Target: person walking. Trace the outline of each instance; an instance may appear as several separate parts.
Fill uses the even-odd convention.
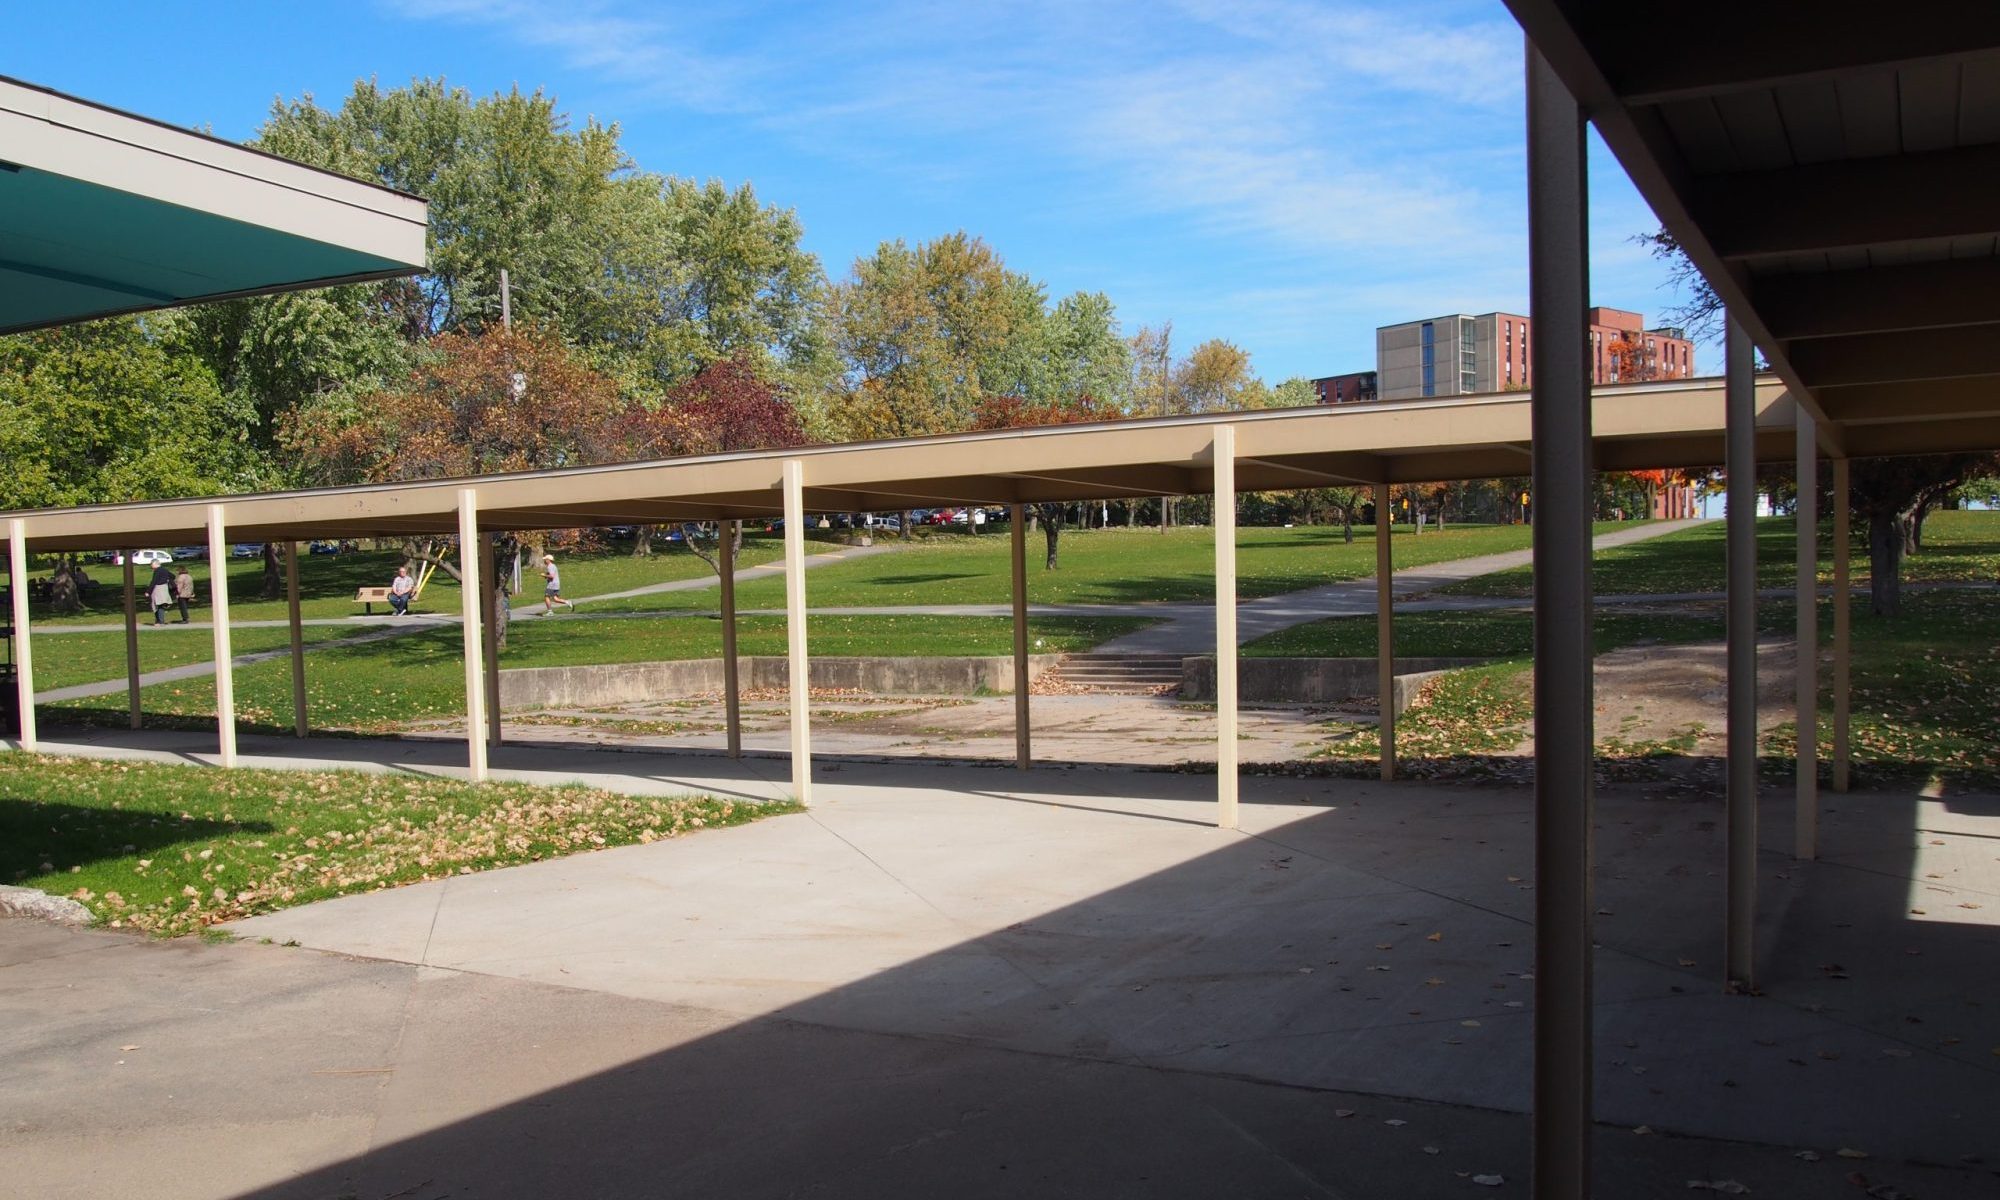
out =
[[[173,592],[174,600],[179,612],[179,624],[190,624],[190,606],[195,598],[195,584],[190,571],[186,565],[182,563],[176,570],[173,580]]]
[[[407,616],[415,588],[415,584],[409,573],[409,569],[406,565],[398,567],[396,576],[389,588],[389,602],[394,616]]]
[[[157,563],[149,584],[149,601],[153,610],[155,626],[162,626],[166,624],[165,615],[173,601],[174,576],[165,563]]]
[[[574,611],[575,603],[561,597],[561,582],[559,569],[552,554],[544,554],[543,559],[543,574],[545,581],[545,605],[544,616],[551,616],[558,605],[566,605]]]

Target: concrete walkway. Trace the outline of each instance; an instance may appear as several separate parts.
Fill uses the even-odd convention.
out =
[[[325,902],[239,923],[250,944],[211,946],[0,922],[0,1118],[11,1190],[40,1197],[832,1196],[1524,1196],[1532,992],[1532,795],[1524,790],[1245,778],[1242,832],[1212,829],[1211,779],[1153,772],[826,763],[813,811],[684,838]],[[1827,798],[1821,862],[1792,863],[1786,796],[1763,806],[1761,997],[1720,994],[1721,810],[1715,799],[1606,787],[1598,800],[1598,1195],[1684,1197],[1691,1182],[1737,1181],[1759,1198],[1862,1194],[1848,1178],[1931,1200],[1992,1195],[2000,1090],[1998,798],[1887,793]],[[512,774],[770,794],[784,763],[507,749],[497,759]]]

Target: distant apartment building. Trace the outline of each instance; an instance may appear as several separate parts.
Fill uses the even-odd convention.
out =
[[[1320,378],[1311,381],[1321,403],[1332,404],[1372,401],[1379,398],[1378,375],[1377,371],[1360,371]]]
[[[1391,400],[1521,390],[1532,385],[1532,322],[1523,315],[1496,312],[1480,315],[1457,314],[1381,327],[1377,330],[1377,373],[1380,399]],[[1598,306],[1589,310],[1588,354],[1595,384],[1686,378],[1693,374],[1693,344],[1680,328],[1645,328],[1641,314]]]

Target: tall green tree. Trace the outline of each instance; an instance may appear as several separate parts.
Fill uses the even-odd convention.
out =
[[[245,435],[251,417],[220,385],[203,360],[162,345],[136,318],[117,318],[0,339],[0,489],[0,508],[25,508],[117,502],[236,492],[267,482],[268,475]]]

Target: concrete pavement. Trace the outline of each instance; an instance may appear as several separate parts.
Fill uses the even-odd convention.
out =
[[[0,1132],[12,1186],[31,1196],[443,1197],[448,1196],[1457,1196],[1481,1173],[1505,1176],[1492,1195],[1526,1194],[1525,1123],[1532,987],[1532,797],[1526,790],[1245,778],[1242,832],[1213,830],[1209,778],[1117,769],[1011,769],[824,763],[814,810],[726,830],[327,902],[240,923],[238,933],[274,943],[212,946],[0,923]],[[1739,1181],[1756,1196],[1860,1195],[1847,1176],[1929,1199],[1991,1195],[1999,1155],[2000,955],[1999,799],[1984,794],[1827,796],[1821,862],[1791,862],[1787,796],[1763,808],[1761,997],[1720,993],[1721,805],[1699,793],[1605,788],[1597,817],[1599,1195],[1685,1196],[1689,1182]],[[771,789],[783,763],[509,748],[505,769],[660,787]]]

